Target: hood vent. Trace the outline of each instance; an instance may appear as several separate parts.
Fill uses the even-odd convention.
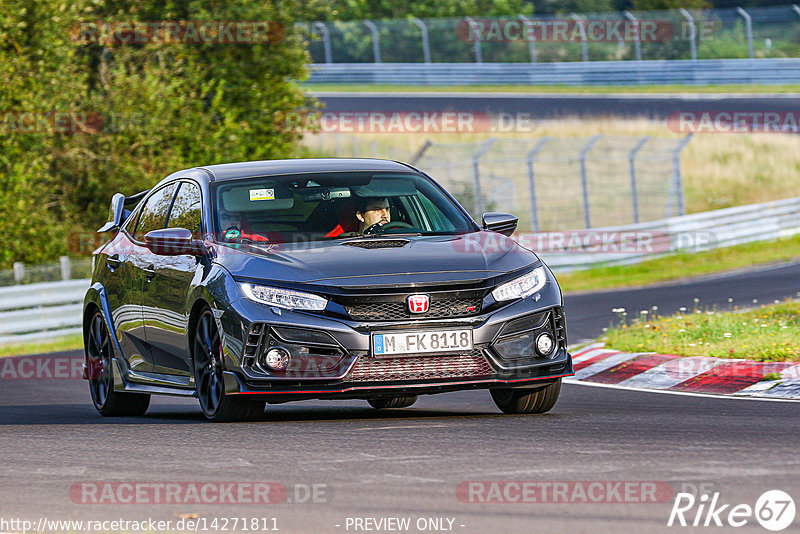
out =
[[[357,247],[367,249],[390,248],[401,248],[410,242],[408,240],[400,239],[365,239],[367,240],[349,241],[342,243],[342,245]]]

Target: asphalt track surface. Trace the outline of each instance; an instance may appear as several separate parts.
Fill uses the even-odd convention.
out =
[[[325,106],[325,111],[344,112],[441,112],[445,111],[524,114],[532,119],[547,119],[563,117],[648,117],[654,119],[665,119],[677,112],[711,113],[718,112],[796,112],[800,107],[800,96],[792,94],[587,94],[552,94],[465,92],[318,92],[312,90],[308,93],[318,98]]]
[[[221,425],[205,423],[194,400],[155,398],[147,415],[140,418],[103,419],[92,410],[86,383],[80,380],[1,380],[0,385],[0,442],[3,446],[0,473],[0,519],[159,519],[177,521],[180,515],[200,514],[200,518],[275,517],[281,533],[367,532],[347,527],[348,518],[411,518],[410,532],[447,532],[416,529],[418,518],[453,518],[453,533],[667,532],[728,532],[732,527],[683,528],[666,526],[675,499],[671,494],[655,503],[584,503],[578,496],[565,503],[471,503],[460,500],[455,489],[464,481],[652,481],[668,483],[674,492],[702,487],[703,493],[720,492],[719,504],[754,504],[764,490],[785,490],[800,504],[800,441],[798,403],[662,394],[565,383],[559,402],[550,413],[539,416],[501,416],[485,390],[423,397],[411,408],[385,412],[372,410],[362,401],[323,402],[315,401],[269,406],[262,422]],[[762,302],[795,295],[800,288],[800,265],[796,264],[655,288],[566,296],[570,341],[595,335],[615,316],[609,309],[620,306],[633,310],[657,304],[663,312],[695,304],[725,308],[730,297],[740,305],[755,298]],[[208,481],[277,482],[289,488],[288,500],[296,502],[295,485],[324,484],[324,495],[315,503],[285,502],[271,505],[123,504],[79,504],[70,499],[69,487],[84,482],[203,482]],[[736,532],[766,532],[753,518]],[[800,515],[786,532],[797,532]],[[685,516],[691,523],[698,506]]]

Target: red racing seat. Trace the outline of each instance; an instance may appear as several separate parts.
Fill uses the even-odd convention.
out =
[[[355,203],[353,199],[349,198],[341,202],[340,206],[341,208],[339,220],[337,226],[327,233],[324,237],[337,237],[342,234],[348,232],[357,232],[360,227],[360,222],[355,215]]]

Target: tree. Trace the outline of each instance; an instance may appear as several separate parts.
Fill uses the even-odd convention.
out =
[[[29,133],[0,131],[0,179],[6,182],[0,197],[0,231],[15,238],[0,243],[0,265],[14,261],[39,262],[67,251],[68,233],[92,231],[106,218],[108,202],[115,191],[131,194],[151,187],[161,178],[181,168],[223,162],[288,157],[295,153],[299,133],[282,127],[281,116],[310,104],[296,82],[306,77],[307,54],[303,35],[294,32],[294,22],[325,16],[319,1],[275,0],[260,3],[238,0],[214,6],[192,0],[94,1],[62,2],[58,0],[0,0],[0,71],[9,81],[0,87],[0,110],[20,111],[53,110],[81,116],[72,129]],[[124,43],[125,32],[105,33],[106,38],[83,38],[75,30],[121,26],[85,25],[91,21],[187,21],[193,23],[271,21],[267,42],[171,42],[163,37]],[[44,225],[56,234],[41,231]]]
[[[430,18],[477,16],[491,17],[496,16],[526,14],[533,13],[531,4],[522,0],[419,0],[411,2],[398,2],[394,0],[334,0],[331,4],[331,9],[328,16],[330,20],[353,20],[405,18],[409,17]]]
[[[705,0],[632,0],[633,9],[639,11],[647,11],[670,10],[682,8],[689,9],[704,9],[711,8],[712,4]]]

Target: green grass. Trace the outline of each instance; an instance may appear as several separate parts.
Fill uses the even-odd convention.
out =
[[[343,84],[303,84],[306,90],[314,92],[330,91],[335,92],[506,92],[539,93],[593,94],[612,93],[640,93],[644,94],[659,93],[791,93],[800,92],[800,85],[721,85],[705,86],[683,85],[632,86],[577,86],[555,85],[465,85],[443,86],[397,85],[369,84],[357,85]]]
[[[600,267],[556,275],[563,292],[572,292],[621,288],[649,285],[654,283],[671,281],[688,277],[716,273],[770,263],[794,260],[800,257],[800,234],[794,236],[771,241],[744,244],[696,253],[681,253],[667,256],[633,265]]]
[[[46,341],[22,343],[18,344],[0,346],[0,358],[5,357],[58,352],[83,349],[83,339],[82,334],[72,334],[55,339]]]
[[[634,319],[607,330],[605,340],[607,347],[622,351],[635,352],[655,352],[687,356],[706,356],[722,358],[743,358],[760,361],[800,361],[800,303],[791,301],[746,311],[685,310],[674,316],[658,317],[652,313],[639,315]],[[641,313],[637,310],[629,310],[627,318]]]

